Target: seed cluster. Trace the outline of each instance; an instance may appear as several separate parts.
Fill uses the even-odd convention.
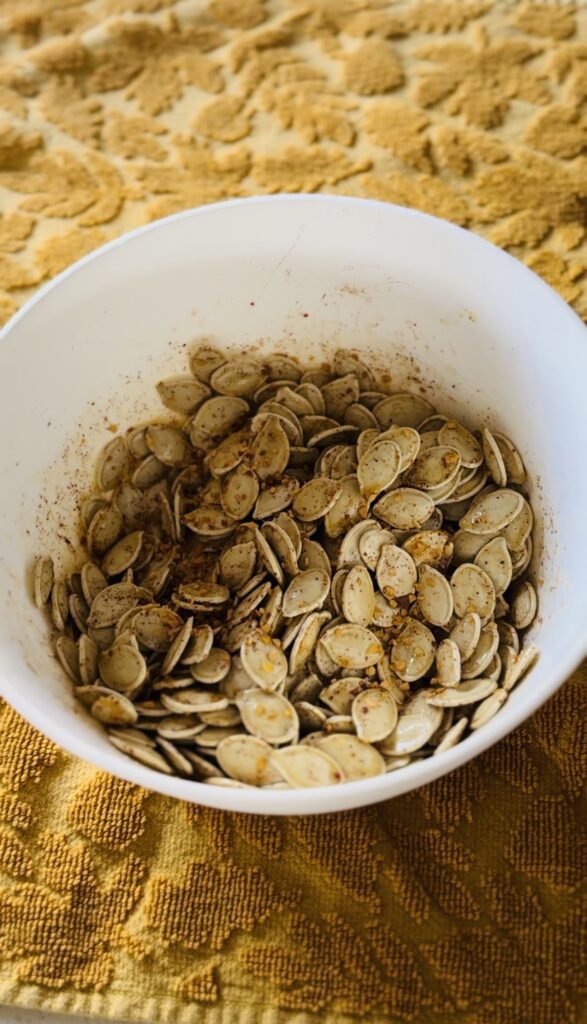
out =
[[[57,637],[54,649],[80,700],[107,729],[114,746],[149,767],[216,785],[282,788],[327,785],[379,775],[422,757],[440,754],[492,718],[536,657],[535,647],[521,644],[520,635],[535,619],[538,599],[527,574],[532,555],[532,509],[522,490],[527,472],[511,439],[484,426],[476,432],[438,413],[421,394],[378,392],[373,372],[351,351],[337,351],[331,367],[305,370],[286,355],[230,358],[206,343],[190,355],[190,373],[161,380],[156,389],[173,422],[136,426],[104,447],[95,470],[96,490],[81,506],[87,561],[67,579],[56,579],[51,558],[41,557],[35,566],[34,591],[38,607],[49,606]]]

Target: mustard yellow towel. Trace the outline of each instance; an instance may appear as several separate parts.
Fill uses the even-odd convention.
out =
[[[173,1024],[352,1024],[583,1024],[585,971],[579,895],[587,858],[581,795],[586,773],[585,712],[587,675],[583,669],[532,721],[473,763],[418,793],[366,810],[322,818],[286,820],[235,816],[177,803],[132,788],[66,756],[4,706],[0,710],[0,1000],[25,1006]],[[329,191],[367,195],[424,209],[476,230],[520,256],[585,314],[584,264],[587,61],[584,5],[482,0],[209,0],[0,0],[0,313],[6,319],[38,285],[102,242],[162,214],[225,197],[277,191]]]

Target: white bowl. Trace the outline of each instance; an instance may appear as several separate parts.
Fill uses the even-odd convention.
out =
[[[342,810],[386,799],[426,784],[472,758],[514,729],[556,691],[587,651],[587,533],[585,529],[587,424],[587,341],[581,322],[553,291],[521,264],[471,233],[414,211],[365,200],[322,196],[285,196],[232,201],[188,211],[139,229],[84,258],[41,290],[5,327],[0,348],[0,419],[2,500],[0,510],[0,693],[27,719],[66,750],[119,777],[175,797],[235,811],[292,814]],[[537,571],[541,612],[530,637],[541,651],[539,662],[492,721],[448,752],[379,778],[327,788],[285,791],[218,788],[162,775],[135,763],[110,745],[104,732],[79,705],[51,652],[46,621],[31,603],[30,570],[35,556],[48,550],[65,570],[72,568],[72,556],[64,538],[76,534],[76,489],[89,489],[95,454],[110,437],[108,424],[126,425],[162,411],[153,385],[162,373],[184,370],[189,343],[205,334],[221,345],[285,350],[304,361],[321,358],[341,346],[363,348],[379,370],[391,372],[396,389],[422,386],[444,412],[461,414],[475,424],[485,419],[512,437],[522,450],[529,470],[533,505],[539,510]]]

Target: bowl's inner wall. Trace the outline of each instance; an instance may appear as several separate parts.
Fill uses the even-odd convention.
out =
[[[185,371],[189,347],[203,335],[220,345],[263,352],[284,351],[310,365],[328,357],[337,347],[357,348],[379,374],[386,390],[422,390],[443,412],[457,414],[473,427],[485,421],[511,436],[523,453],[530,474],[532,503],[540,512],[540,619],[533,631],[543,654],[529,681],[512,694],[511,703],[524,702],[526,687],[547,687],[570,643],[576,642],[577,622],[570,610],[581,583],[580,560],[585,558],[581,515],[587,504],[587,477],[583,466],[585,354],[579,366],[562,353],[557,343],[565,316],[576,331],[572,316],[522,268],[466,234],[390,206],[305,201],[213,208],[163,223],[112,248],[77,269],[41,298],[10,330],[0,350],[4,394],[0,409],[0,434],[3,438],[0,525],[0,669],[49,721],[65,706],[77,712],[77,727],[90,745],[108,745],[100,730],[76,704],[48,647],[46,624],[29,600],[32,558],[47,550],[67,569],[73,557],[65,538],[77,536],[77,494],[90,490],[95,453],[113,436],[108,426],[125,427],[151,416],[167,417],[153,387],[162,374]]]

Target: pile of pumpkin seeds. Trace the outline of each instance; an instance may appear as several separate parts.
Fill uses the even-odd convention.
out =
[[[81,511],[86,562],[66,579],[56,579],[51,558],[39,558],[34,575],[35,603],[48,607],[57,633],[55,652],[78,697],[120,750],[148,767],[214,785],[280,788],[327,785],[375,776],[447,750],[491,719],[538,653],[520,638],[536,617],[537,597],[527,573],[532,554],[533,513],[523,491],[527,472],[511,439],[486,427],[473,431],[437,412],[420,393],[382,394],[372,371],[351,351],[337,351],[330,366],[305,370],[285,354],[266,358],[230,357],[206,343],[190,354],[189,372],[156,384],[163,406],[174,415],[116,436],[102,451],[95,472],[96,492],[84,500]]]

